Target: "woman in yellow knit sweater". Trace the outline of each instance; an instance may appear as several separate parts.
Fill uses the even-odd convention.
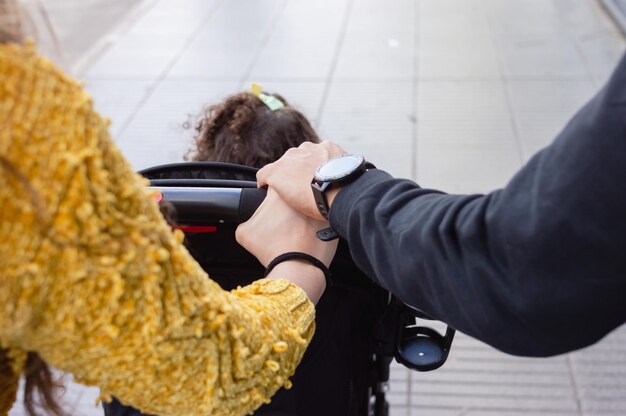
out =
[[[314,331],[314,303],[325,289],[324,275],[318,268],[295,259],[275,266],[268,278],[228,293],[210,280],[181,244],[182,236],[171,232],[145,189],[145,184],[130,168],[108,136],[106,124],[92,108],[91,101],[82,88],[37,54],[33,47],[14,43],[0,43],[0,414],[6,414],[15,398],[18,378],[23,371],[28,352],[35,352],[47,363],[72,374],[79,382],[100,387],[105,400],[112,395],[146,413],[165,415],[242,415],[250,412],[270,398],[279,387],[287,385]],[[326,226],[299,216],[285,205],[280,213],[268,213],[262,207],[239,232],[243,241],[257,240],[285,224],[280,218],[298,219],[288,222],[293,239],[277,241],[267,238],[255,253],[263,265],[286,251],[302,251],[329,263],[337,246],[316,240],[314,231]],[[278,199],[270,190],[267,199]]]

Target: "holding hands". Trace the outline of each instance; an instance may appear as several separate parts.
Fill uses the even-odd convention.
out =
[[[329,141],[324,141],[318,144],[306,142],[296,148],[289,149],[279,160],[264,167],[257,173],[258,187],[268,187],[276,191],[287,204],[304,215],[321,221],[325,220],[317,208],[311,189],[311,183],[316,169],[325,162],[347,153],[338,145]],[[330,203],[337,192],[332,190],[326,195]]]
[[[289,252],[299,252],[307,254],[321,261],[327,268],[330,264],[337,249],[337,241],[323,242],[316,237],[316,231],[328,227],[328,222],[308,217],[290,207],[278,194],[274,188],[269,188],[266,198],[251,218],[237,228],[236,237],[238,242],[258,259],[263,266],[267,267],[270,262],[280,255]],[[269,279],[284,278],[301,287],[307,294],[313,303],[317,302],[323,293],[326,283],[324,273],[320,269],[305,261],[295,259],[282,262],[274,267],[268,277]]]

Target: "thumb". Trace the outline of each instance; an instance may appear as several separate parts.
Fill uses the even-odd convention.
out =
[[[269,183],[268,184],[268,179],[274,168],[275,161],[266,165],[259,170],[256,175],[257,183],[257,187],[259,188],[263,188],[268,187]]]

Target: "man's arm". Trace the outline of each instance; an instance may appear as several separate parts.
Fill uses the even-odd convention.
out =
[[[551,146],[538,153],[504,188],[486,195],[449,195],[421,188],[411,181],[396,179],[381,171],[371,171],[337,193],[330,211],[330,222],[334,229],[347,240],[357,265],[381,284],[406,302],[474,337],[512,354],[542,356],[557,354],[590,345],[626,321],[626,134],[626,63],[624,59],[606,88],[579,112]]]

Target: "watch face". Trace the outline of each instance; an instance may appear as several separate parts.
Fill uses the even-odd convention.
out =
[[[348,175],[353,172],[362,164],[364,160],[363,156],[357,155],[343,155],[327,162],[318,168],[315,175],[316,179],[323,181],[328,181],[340,179]]]

